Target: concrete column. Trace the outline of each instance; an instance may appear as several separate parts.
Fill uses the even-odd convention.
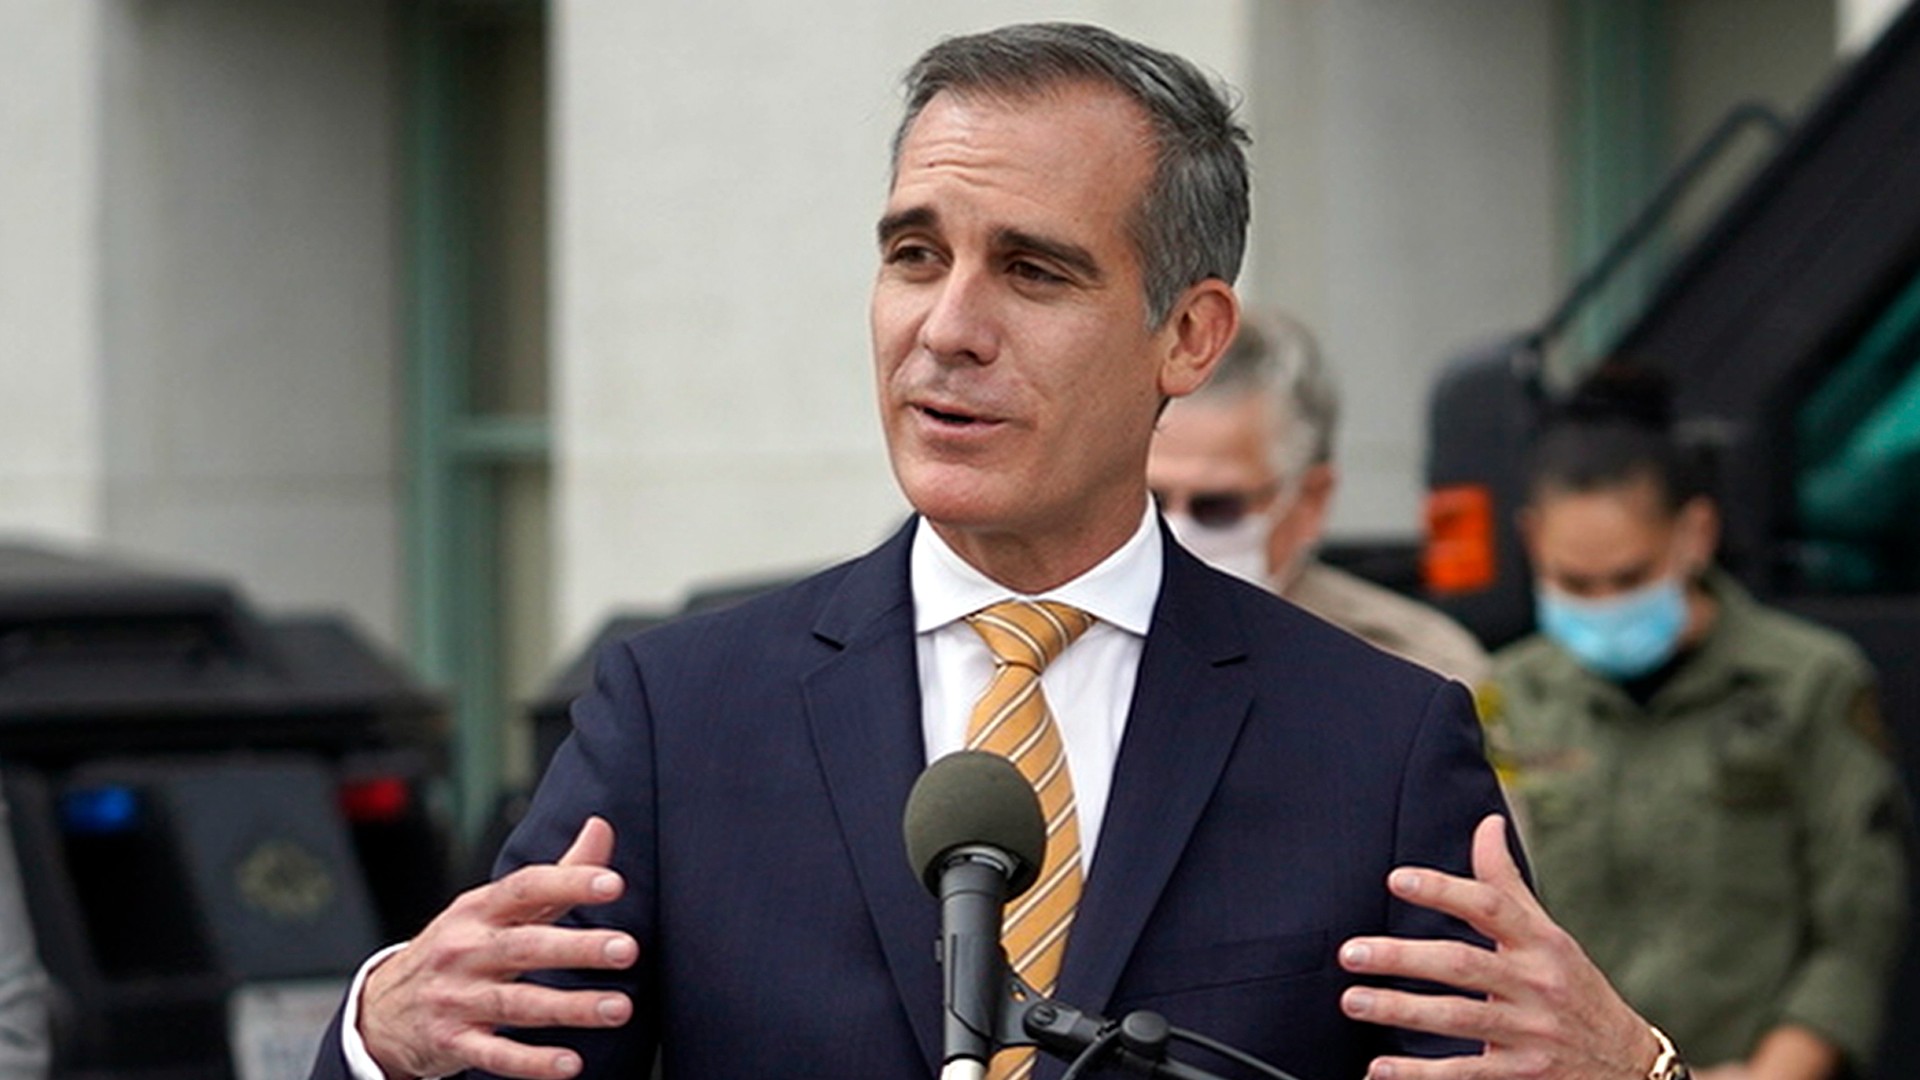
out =
[[[266,607],[344,610],[383,640],[399,641],[401,579],[398,537],[400,388],[403,384],[400,75],[397,19],[386,0],[179,0],[166,4],[115,0],[75,5],[108,13],[101,55],[106,130],[101,201],[107,266],[102,317],[106,538],[138,556],[231,576]]]
[[[1339,0],[1280,0],[1255,7],[1251,93],[1257,110],[1254,245],[1265,272],[1241,290],[1250,303],[1293,311],[1318,333],[1343,392],[1345,406],[1336,452],[1343,480],[1330,523],[1334,534],[1414,536],[1420,528],[1427,393],[1445,360],[1472,344],[1529,326],[1544,315],[1564,277],[1558,260],[1557,55],[1552,6],[1531,0]]]
[[[0,5],[0,142],[7,164],[0,172],[0,533],[32,540],[69,542],[95,539],[102,528],[99,310],[102,269],[98,196],[100,186],[99,5],[61,0],[16,0]]]

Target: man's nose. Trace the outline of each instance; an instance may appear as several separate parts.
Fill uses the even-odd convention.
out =
[[[991,276],[982,270],[957,267],[943,278],[920,329],[920,344],[937,359],[950,362],[987,364],[997,359],[999,333]]]

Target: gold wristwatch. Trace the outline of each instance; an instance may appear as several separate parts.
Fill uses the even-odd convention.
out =
[[[1647,1076],[1647,1080],[1691,1080],[1692,1075],[1688,1066],[1682,1058],[1671,1040],[1663,1031],[1656,1026],[1649,1025],[1660,1046],[1660,1052]]]

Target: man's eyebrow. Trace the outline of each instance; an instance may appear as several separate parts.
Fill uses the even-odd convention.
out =
[[[907,229],[938,226],[938,214],[929,207],[919,206],[909,208],[886,215],[879,221],[876,232],[878,242],[884,244],[892,237]]]
[[[1650,560],[1617,570],[1609,576],[1610,582],[1616,586],[1628,586],[1653,576],[1655,568],[1654,562]]]
[[[1059,263],[1090,283],[1099,283],[1105,276],[1090,251],[1077,245],[1040,236],[1017,229],[1001,229],[995,235],[996,247],[1005,250],[1023,250],[1030,251]]]

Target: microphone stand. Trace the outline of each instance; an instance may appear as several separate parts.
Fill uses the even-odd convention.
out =
[[[1219,1075],[1166,1057],[1169,1043],[1180,1036],[1161,1015],[1143,1009],[1128,1013],[1117,1022],[1043,996],[1016,975],[1009,972],[1006,993],[999,1006],[994,1041],[997,1047],[1033,1046],[1061,1060],[1076,1062],[1096,1046],[1116,1065],[1136,1075],[1163,1080],[1223,1080]],[[985,1072],[984,1064],[960,1058],[947,1066],[947,1071],[960,1064],[976,1065],[978,1072],[960,1073],[942,1072],[942,1080],[978,1080]],[[1285,1073],[1247,1057],[1244,1062],[1277,1077],[1287,1077]]]

